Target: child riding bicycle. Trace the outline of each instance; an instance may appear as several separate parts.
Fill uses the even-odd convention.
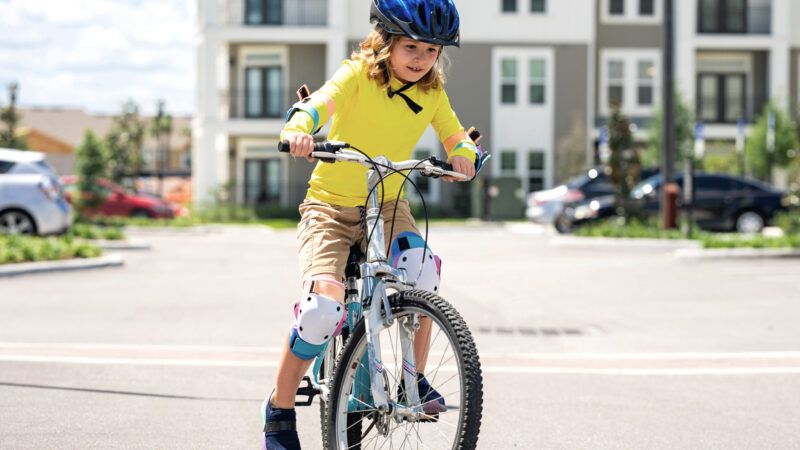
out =
[[[444,146],[453,170],[472,178],[480,167],[480,151],[466,133],[452,109],[444,89],[441,59],[443,46],[459,46],[459,16],[452,0],[372,0],[370,19],[375,27],[354,53],[321,88],[289,110],[281,138],[289,142],[291,155],[304,157],[312,162],[313,134],[332,118],[328,139],[351,143],[371,156],[384,155],[392,160],[408,159],[425,129],[432,124]],[[280,359],[275,389],[262,405],[266,449],[300,449],[294,407],[297,388],[313,359],[340,330],[345,320],[343,276],[350,247],[366,238],[363,226],[364,214],[366,168],[353,164],[318,164],[312,173],[306,198],[300,206],[301,219],[297,233],[302,284],[301,300],[295,305],[293,323]],[[390,261],[397,261],[405,251],[426,246],[417,228],[408,203],[399,196],[403,178],[397,174],[384,179],[381,189],[387,214],[385,228]],[[424,407],[435,412],[444,408],[444,402],[424,377],[431,322],[423,317],[414,340],[420,397],[439,399]],[[416,288],[438,292],[440,266],[438,256],[435,264],[424,264],[408,273],[418,275]]]

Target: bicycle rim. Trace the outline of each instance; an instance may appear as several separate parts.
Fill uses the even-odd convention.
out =
[[[388,384],[387,394],[390,400],[400,401],[398,387],[402,382],[403,362],[399,328],[404,319],[417,315],[428,316],[432,321],[429,350],[425,372],[428,382],[444,399],[446,410],[427,416],[425,421],[417,422],[383,416],[370,403],[368,380],[364,384],[365,358],[367,342],[364,324],[360,323],[339,357],[329,398],[327,420],[324,432],[328,449],[378,449],[383,448],[406,449],[469,449],[475,447],[480,424],[482,400],[482,382],[479,363],[473,340],[460,316],[448,303],[436,295],[421,291],[410,291],[390,296],[395,320],[391,327],[383,329],[380,334],[381,356]],[[427,398],[422,403],[434,402],[438,400]]]

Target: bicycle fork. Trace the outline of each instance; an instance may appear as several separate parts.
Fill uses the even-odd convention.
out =
[[[414,347],[414,336],[420,325],[418,314],[406,315],[398,318],[399,338],[401,344],[402,356],[401,380],[395,380],[403,383],[405,398],[403,404],[393,401],[389,401],[387,394],[391,385],[384,365],[380,358],[381,354],[380,332],[394,322],[383,281],[372,282],[373,278],[365,278],[366,292],[371,293],[371,300],[367,311],[364,316],[366,329],[368,362],[370,377],[370,388],[375,408],[381,413],[394,418],[399,422],[404,419],[417,420],[424,416],[423,408],[420,404],[418,391]],[[382,313],[382,307],[386,312],[386,317]]]

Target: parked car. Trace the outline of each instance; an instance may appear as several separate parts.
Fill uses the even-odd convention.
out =
[[[44,154],[38,152],[0,149],[0,234],[30,234],[43,235],[63,233],[69,230],[73,219],[73,211],[64,196],[63,188],[55,171],[46,163]]]
[[[551,189],[533,192],[527,198],[526,216],[534,222],[544,224],[554,224],[558,226],[557,220],[562,214],[566,205],[577,204],[600,197],[613,196],[616,192],[616,187],[610,183],[602,167],[597,167],[588,170],[563,184]],[[656,173],[658,169],[642,168],[641,177],[646,178]]]
[[[129,192],[120,186],[106,179],[99,179],[98,183],[103,193],[104,201],[97,210],[89,213],[106,216],[143,217],[156,218],[174,218],[176,209],[173,205],[153,196],[136,194]],[[78,195],[78,176],[63,176],[62,180],[66,193],[67,200],[71,202],[74,195]]]
[[[712,174],[700,172],[694,177],[695,193],[693,207],[693,218],[699,227],[712,231],[736,231],[742,233],[758,233],[767,225],[771,223],[776,213],[786,209],[782,201],[786,193],[764,183],[754,180],[727,174]],[[570,206],[559,220],[565,224],[564,228],[568,230],[587,222],[593,221],[614,215],[617,207],[616,200],[614,196],[605,196],[594,200],[580,202]],[[658,214],[662,182],[660,175],[655,175],[643,181],[633,188],[631,196],[639,205],[646,215],[654,216]],[[675,175],[676,183],[683,189],[683,173],[679,172]],[[686,207],[680,195],[679,200],[679,209],[685,213]]]

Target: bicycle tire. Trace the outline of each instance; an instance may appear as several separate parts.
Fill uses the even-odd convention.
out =
[[[397,316],[414,313],[423,313],[435,321],[445,332],[454,353],[460,380],[460,413],[453,440],[453,449],[461,449],[470,450],[476,448],[482,416],[482,375],[476,347],[470,331],[460,314],[445,300],[435,294],[419,290],[411,290],[390,295],[389,300],[393,314]],[[347,392],[348,373],[356,358],[360,359],[363,355],[366,338],[365,321],[361,320],[337,357],[334,369],[334,375],[326,403],[327,411],[324,415],[323,430],[323,447],[327,449],[340,449],[340,439],[337,423],[340,411],[339,404]],[[351,429],[347,429],[347,442],[344,448],[358,448],[361,442],[352,442]],[[350,426],[350,418],[354,413],[346,413],[348,420],[346,426]]]

